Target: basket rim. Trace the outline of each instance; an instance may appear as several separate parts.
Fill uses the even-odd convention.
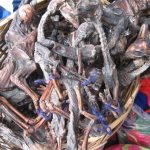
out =
[[[129,85],[129,90],[133,90],[132,91],[127,99],[124,108],[125,106],[125,111],[124,113],[120,115],[120,117],[113,121],[110,125],[110,127],[113,131],[111,135],[109,135],[105,134],[100,137],[96,137],[96,139],[94,136],[95,140],[96,141],[92,140],[92,138],[91,136],[88,140],[89,144],[88,145],[88,149],[94,150],[98,150],[96,149],[101,148],[101,146],[105,145],[110,137],[116,133],[125,120],[129,113],[133,105],[135,97],[139,89],[139,77],[135,77],[137,78],[133,81],[132,82],[130,86]],[[92,142],[89,141],[91,140]]]
[[[132,90],[131,94],[130,92],[129,95],[128,97],[127,95],[125,106],[124,104],[125,111],[124,113],[120,115],[120,117],[115,120],[110,124],[110,128],[115,131],[110,135],[106,135],[108,134],[103,135],[100,137],[96,137],[95,140],[93,140],[91,139],[95,137],[91,137],[87,140],[89,141],[88,148],[92,150],[95,150],[101,146],[105,145],[107,141],[113,134],[117,132],[117,131],[123,123],[130,111],[132,107],[134,100],[135,97],[137,92],[138,92],[139,86],[139,77],[137,77],[132,83],[129,87],[128,91]],[[2,20],[0,20],[0,32],[3,32],[8,23],[12,22],[11,21],[15,16],[16,12],[14,12],[14,13]],[[44,2],[47,2],[47,0],[37,0],[37,5],[38,5]],[[89,142],[92,141],[94,142]]]

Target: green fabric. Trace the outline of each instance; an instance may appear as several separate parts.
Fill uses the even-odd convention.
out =
[[[130,145],[124,145],[122,148],[122,150],[128,150],[128,149]]]
[[[135,130],[137,130],[143,133],[143,134],[150,135],[150,120],[145,120],[141,117],[137,115],[136,118],[136,124],[135,122],[136,126]]]

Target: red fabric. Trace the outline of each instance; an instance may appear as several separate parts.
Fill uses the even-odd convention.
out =
[[[136,130],[131,130],[127,132],[127,136],[129,141],[135,144],[138,144],[142,146],[149,147],[150,147],[150,135],[146,135]]]
[[[146,79],[142,79],[140,82],[141,86],[140,84],[140,88],[139,91],[143,93],[147,96],[149,108],[150,106],[150,78],[144,78]]]

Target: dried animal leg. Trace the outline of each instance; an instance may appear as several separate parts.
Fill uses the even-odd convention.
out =
[[[53,118],[51,122],[51,126],[53,129],[54,130],[58,145],[58,150],[62,150],[62,139],[64,136],[66,130],[65,129],[65,118],[63,116],[59,116],[55,114],[53,114]],[[56,90],[53,90],[53,91],[51,95],[51,102],[55,104],[54,105],[58,107],[62,105],[61,104],[59,100],[58,94],[57,94]]]
[[[38,130],[46,121],[45,118],[41,119],[34,127],[34,132]]]
[[[57,138],[58,148],[58,150],[62,150],[62,140],[59,136],[59,138]]]
[[[47,107],[45,101],[47,101],[50,97],[51,93],[53,89],[53,86],[51,81],[50,80],[47,86],[40,99],[40,108],[45,112],[47,112]],[[48,99],[47,100],[47,98],[48,98]]]
[[[48,86],[47,85],[46,89],[43,94],[40,100],[40,106],[44,112],[49,112],[54,113],[61,116],[63,115],[64,117],[68,119],[69,117],[69,115],[65,112],[53,104],[51,104],[53,103],[49,101],[51,94],[54,89],[54,86],[53,85],[54,83],[56,88],[56,84],[55,81],[51,81],[50,79]],[[58,93],[58,90],[57,91]],[[61,95],[62,97],[62,94]]]
[[[55,106],[51,103],[49,103],[45,104],[47,105],[48,109],[49,112],[54,113],[58,115],[63,116],[67,119],[69,119],[69,115],[65,112],[56,106]]]
[[[27,122],[29,125],[33,125],[38,123],[39,121],[40,123],[41,118],[42,120],[41,116],[37,116],[35,119],[31,119]]]
[[[74,88],[75,91],[77,96],[78,101],[78,105],[80,113],[89,119],[94,120],[97,118],[95,116],[91,114],[86,112],[86,111],[83,110],[83,107],[81,95],[79,88],[80,87],[76,85]]]
[[[74,80],[64,79],[63,78],[63,83],[65,84],[68,94],[69,100],[70,104],[69,102],[70,120],[68,126],[67,144],[67,149],[70,150],[74,150],[78,149],[77,134],[76,135],[78,125],[79,117],[79,112],[77,103],[77,99],[76,94],[73,88],[77,83],[78,82]],[[67,60],[67,67],[72,70],[74,66],[74,64],[71,60]],[[62,70],[63,74],[63,75],[67,75],[69,76],[67,72],[68,71]]]
[[[7,106],[1,105],[0,107],[5,114],[9,116],[9,117],[13,119],[13,121],[21,127],[21,128],[29,133],[32,133],[37,131],[45,122],[45,118],[41,119],[39,119],[41,120],[34,125],[35,126],[31,125],[33,126],[27,124],[27,123],[22,122],[22,120],[15,115],[17,114],[15,114],[6,107]]]
[[[41,117],[40,116],[34,119],[30,119],[26,117],[23,115],[10,104],[5,98],[0,96],[0,101],[4,106],[5,104],[7,108],[8,107],[13,113],[19,117],[26,123],[30,125],[33,125],[37,123],[41,120]]]
[[[100,16],[101,19],[101,15],[100,13],[102,12],[98,12],[97,21],[96,19],[95,28],[97,29],[99,36],[102,48],[102,52],[104,60],[104,67],[102,69],[102,73],[103,71],[105,85],[107,89],[109,89],[113,90],[113,99],[117,100],[118,98],[118,93],[119,85],[117,72],[115,63],[113,61],[110,55],[109,50],[107,43],[107,40],[103,29],[101,20],[98,20]]]
[[[53,147],[53,150],[57,150],[57,148],[56,137],[53,136],[57,136],[53,134],[55,134],[52,128],[52,123],[51,125],[52,121],[51,122],[51,123],[49,122],[48,121],[45,125],[45,131],[46,129],[45,133],[47,134],[47,140],[49,145],[53,145],[54,149]],[[55,123],[55,125],[56,125],[56,124]]]
[[[75,86],[74,89],[76,93],[78,101],[78,105],[80,113],[86,117],[87,118],[91,120],[86,131],[86,133],[84,137],[84,139],[82,145],[82,150],[87,150],[87,145],[88,147],[87,141],[88,143],[88,138],[90,131],[91,130],[94,123],[95,123],[96,117],[93,115],[85,111],[83,111],[83,109],[81,95],[79,88],[79,86]]]
[[[21,69],[15,70],[17,71],[13,73],[10,77],[11,81],[16,84],[19,88],[26,92],[33,100],[34,105],[36,109],[38,108],[38,104],[39,96],[33,91],[32,91],[26,82],[26,78],[28,77],[31,72],[34,72],[32,71],[36,69],[36,68],[35,64],[30,65],[32,64],[29,65],[31,66],[27,65],[29,67],[27,68],[23,66],[22,67]]]
[[[52,82],[55,89],[58,95],[60,100],[63,100],[63,96],[61,92],[60,93],[60,89],[55,79],[52,79]]]
[[[28,125],[27,124],[22,122],[23,121],[19,119],[21,118],[19,118],[11,111],[6,107],[4,105],[0,105],[0,109],[8,116],[13,119],[13,121],[17,124],[24,130],[28,131],[30,133],[34,132],[33,128],[32,128]]]

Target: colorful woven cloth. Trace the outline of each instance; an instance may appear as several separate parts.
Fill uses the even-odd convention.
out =
[[[146,148],[136,145],[128,144],[118,144],[120,145],[116,145],[106,149],[104,150],[148,150],[150,149]]]
[[[136,130],[131,130],[127,132],[127,137],[130,142],[134,143],[138,143],[143,146],[148,147],[150,147],[150,135],[148,135],[148,133]]]
[[[138,106],[135,103],[132,107],[132,109],[129,115],[125,121],[123,125],[119,131],[118,132],[119,139],[121,143],[122,143],[137,144],[141,146],[143,146],[150,149],[150,114],[144,111]]]

